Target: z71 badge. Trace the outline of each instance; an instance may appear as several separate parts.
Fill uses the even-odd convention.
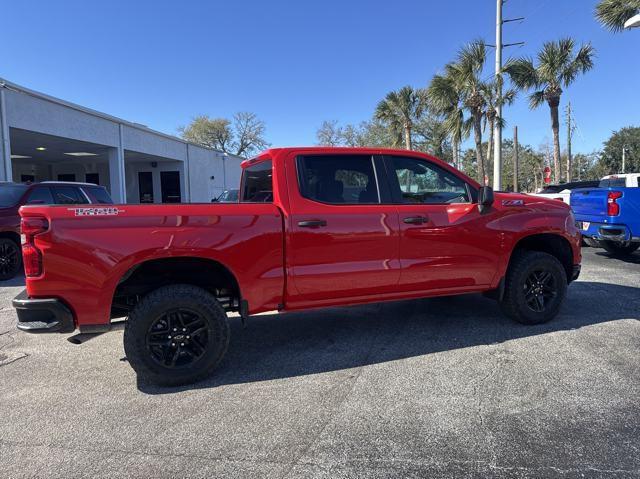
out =
[[[69,208],[70,211],[74,211],[76,216],[114,216],[125,211],[120,209],[116,207],[91,207],[89,208]]]
[[[515,199],[513,200],[502,200],[502,206],[523,206],[524,204],[524,200],[519,199]]]

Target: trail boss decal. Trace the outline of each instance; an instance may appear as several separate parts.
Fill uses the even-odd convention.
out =
[[[69,208],[67,210],[74,211],[75,216],[114,216],[125,211],[120,209],[116,207],[91,207],[89,208]]]
[[[502,200],[502,206],[523,206],[524,204],[524,200],[519,199],[517,200]]]

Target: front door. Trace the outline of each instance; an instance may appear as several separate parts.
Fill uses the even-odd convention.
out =
[[[400,239],[401,286],[406,290],[424,291],[443,290],[471,290],[491,284],[497,271],[500,255],[500,235],[497,229],[492,229],[490,223],[495,217],[495,213],[481,214],[474,200],[475,188],[453,172],[430,161],[412,157],[386,156],[385,161],[393,197],[398,209],[401,234]]]
[[[180,203],[181,199],[180,179],[180,175],[179,171],[160,171],[161,183],[161,187],[162,203]]]
[[[139,172],[138,175],[139,199],[139,203],[154,203],[153,184],[153,177],[152,172]]]
[[[289,267],[292,276],[293,288],[288,288],[288,305],[293,307],[330,304],[340,298],[365,298],[374,295],[389,294],[396,290],[399,277],[398,249],[399,245],[398,217],[394,205],[382,204],[388,195],[388,186],[378,184],[376,170],[384,167],[381,159],[376,159],[371,155],[335,154],[292,157],[287,160],[287,170],[290,204],[293,211],[289,219],[290,234],[287,249],[290,259]]]

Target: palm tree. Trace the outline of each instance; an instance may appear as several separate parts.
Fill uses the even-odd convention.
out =
[[[453,82],[457,91],[461,93],[461,103],[470,114],[470,118],[473,129],[476,153],[478,182],[485,184],[485,164],[482,149],[482,122],[486,102],[482,93],[486,87],[481,77],[486,59],[486,51],[484,42],[479,39],[461,48],[455,63],[447,65],[446,74]]]
[[[619,32],[623,30],[625,22],[632,17],[640,13],[640,0],[601,0],[596,7],[595,17],[608,29],[613,32]]]
[[[375,112],[375,118],[382,121],[387,124],[393,134],[395,146],[401,143],[403,137],[406,150],[412,150],[412,130],[415,123],[424,111],[425,107],[423,94],[409,86],[405,86],[399,90],[388,93],[384,100],[380,101]]]
[[[462,102],[462,94],[455,82],[449,75],[435,75],[432,79],[426,91],[426,95],[430,110],[442,118],[444,128],[450,138],[453,152],[453,163],[456,168],[460,168],[461,164],[459,156],[459,145],[468,137],[469,131],[469,124],[464,117],[464,106]]]
[[[497,116],[497,109],[506,105],[511,105],[514,101],[517,94],[516,89],[509,89],[501,93],[498,82],[501,81],[497,79],[483,85],[482,93],[484,97],[486,106],[485,115],[486,126],[489,128],[489,135],[487,147],[487,156],[486,161],[489,166],[491,163],[494,139],[494,128],[496,124],[503,128],[505,127],[506,123],[503,118]]]
[[[534,65],[532,59],[528,58],[517,59],[508,63],[505,70],[515,85],[522,90],[534,90],[529,98],[531,109],[535,109],[545,102],[549,105],[550,109],[554,146],[554,173],[555,183],[559,182],[561,177],[560,166],[559,118],[558,113],[561,96],[563,92],[562,87],[566,88],[574,82],[579,74],[584,74],[592,68],[595,51],[589,43],[582,45],[576,53],[574,53],[574,39],[566,38],[558,41],[546,42],[537,56],[538,64]],[[571,172],[571,164],[567,171]]]

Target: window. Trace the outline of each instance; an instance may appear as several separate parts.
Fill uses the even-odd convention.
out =
[[[245,168],[243,173],[242,202],[267,203],[273,201],[272,170],[272,162],[269,160]]]
[[[87,199],[81,191],[77,188],[70,186],[56,186],[54,189],[54,199],[56,204],[84,204],[89,203]]]
[[[37,187],[32,189],[25,204],[54,204],[54,200],[50,190],[48,187]]]
[[[90,199],[92,203],[103,204],[112,204],[113,202],[108,192],[104,188],[92,187],[83,187],[83,189]]]
[[[76,181],[76,177],[75,174],[58,174],[57,177],[58,181],[70,182],[74,182]]]
[[[603,179],[598,183],[600,188],[622,187],[626,187],[626,177],[611,177]]]
[[[393,174],[391,180],[395,185],[397,202],[404,203],[440,204],[453,203],[466,203],[470,201],[468,185],[456,176],[430,162],[414,158],[400,157],[390,157],[389,161]]]
[[[99,177],[99,173],[86,173],[85,176],[85,182],[95,184],[95,185],[99,185],[100,184]]]
[[[0,207],[10,207],[16,205],[20,199],[27,189],[27,185],[15,185],[8,184],[0,186]]]
[[[332,204],[378,204],[380,201],[373,161],[371,155],[334,155],[330,156],[307,156],[298,158],[298,174],[301,193],[304,197],[320,202]]]

